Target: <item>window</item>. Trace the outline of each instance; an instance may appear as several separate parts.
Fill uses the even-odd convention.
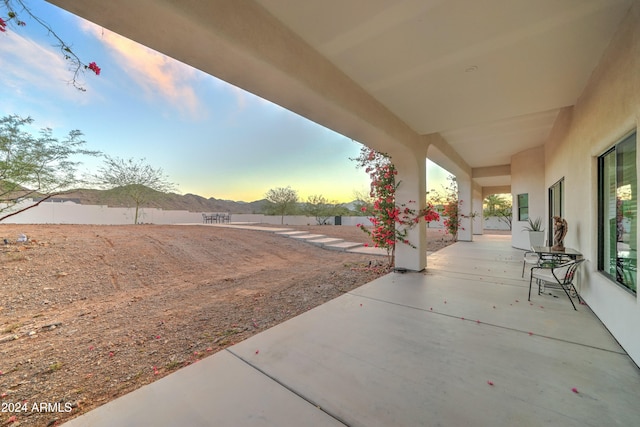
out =
[[[526,221],[529,219],[528,210],[528,194],[519,194],[518,196],[517,194],[518,208],[518,220],[521,221]]]
[[[637,186],[636,149],[636,133],[633,133],[598,158],[598,185],[599,189],[598,202],[598,269],[624,288],[635,294],[637,289]]]

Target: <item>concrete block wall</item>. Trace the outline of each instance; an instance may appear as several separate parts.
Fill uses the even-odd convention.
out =
[[[36,207],[6,219],[3,223],[24,224],[89,224],[122,225],[133,224],[135,212],[134,208],[123,208],[98,205],[82,205],[72,202],[45,202]],[[139,212],[139,223],[156,224],[202,223],[202,213],[177,210],[166,210],[151,208],[142,208]],[[286,216],[282,217],[275,215],[251,214],[231,214],[231,222],[258,223],[281,225],[314,225],[318,224],[315,217],[301,216]],[[370,227],[371,223],[367,216],[343,216],[339,218],[342,226],[355,226],[361,223]],[[487,218],[485,222],[486,229],[508,230],[507,225],[495,218]],[[443,229],[443,219],[428,224],[429,228]],[[14,208],[18,210],[29,205],[26,203]],[[329,219],[329,224],[335,224],[335,216]]]

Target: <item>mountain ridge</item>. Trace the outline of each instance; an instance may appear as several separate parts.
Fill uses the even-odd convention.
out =
[[[260,213],[271,203],[265,199],[249,202],[217,199],[213,197],[207,198],[196,194],[188,193],[183,195],[175,193],[163,193],[148,189],[151,196],[148,201],[141,203],[140,208],[156,208],[166,210],[186,210],[192,212],[225,212],[238,214],[243,213],[249,214]],[[52,197],[49,201],[56,202],[70,201],[86,205],[105,205],[111,207],[130,207],[133,203],[117,188],[108,190],[86,189],[76,189],[63,194]]]

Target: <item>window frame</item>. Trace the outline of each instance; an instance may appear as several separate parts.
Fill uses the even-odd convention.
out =
[[[518,207],[518,221],[527,221],[529,218],[529,194],[527,193],[521,193],[523,194],[518,194],[516,198],[517,199]],[[523,206],[522,207],[522,203],[521,203],[524,198],[527,205]]]
[[[638,179],[638,153],[637,128],[623,137],[597,157],[597,270],[618,286],[637,298],[637,270],[635,271],[634,284],[635,289],[617,279],[618,274],[617,263],[618,257],[616,252],[616,276],[610,273],[612,266],[605,267],[606,245],[611,245],[611,237],[609,237],[609,241],[605,242],[606,235],[605,230],[607,218],[605,210],[607,206],[607,200],[610,195],[605,187],[605,181],[608,177],[605,173],[606,162],[610,155],[614,154],[616,179],[619,167],[618,160],[618,149],[625,143],[633,139],[635,154],[635,165],[636,182]],[[638,188],[636,184],[635,205],[636,203],[636,223],[633,227],[637,228],[638,198],[637,192]],[[616,188],[619,189],[618,184],[616,181]],[[618,211],[616,206],[616,217]],[[637,252],[636,254],[636,264],[637,262]]]

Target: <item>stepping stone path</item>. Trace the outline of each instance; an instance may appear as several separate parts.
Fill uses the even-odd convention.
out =
[[[328,237],[324,235],[316,234],[312,234],[306,231],[295,230],[286,228],[277,228],[267,227],[249,224],[204,224],[210,226],[233,228],[270,232],[283,237],[292,238],[321,247],[325,249],[346,252],[380,256],[387,256],[387,251],[381,248],[367,247],[363,243],[349,242],[339,238]]]
[[[370,255],[378,255],[385,256],[387,255],[386,250],[379,248],[365,247],[363,244],[354,242],[349,242],[339,238],[328,237],[324,235],[314,234],[310,234],[304,231],[287,230],[276,232],[275,234],[307,242],[321,247],[325,249],[332,250],[355,253],[364,253]]]

